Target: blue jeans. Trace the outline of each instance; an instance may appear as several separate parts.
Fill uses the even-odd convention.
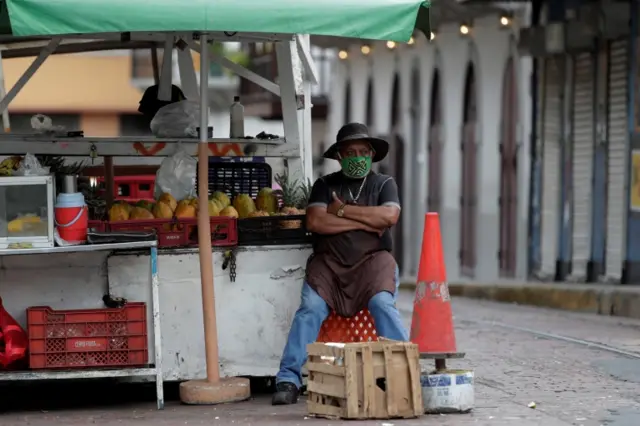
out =
[[[301,370],[307,359],[306,346],[317,340],[322,324],[330,312],[327,304],[305,281],[302,288],[301,303],[294,317],[280,364],[280,369],[276,377],[276,383],[283,382],[290,382],[300,388],[302,381]],[[395,305],[395,299],[397,295],[399,284],[398,271],[396,267],[396,293],[393,295],[387,291],[383,291],[373,296],[368,303],[368,308],[374,320],[377,333],[383,337],[400,341],[409,341],[408,333],[403,325],[401,316]]]

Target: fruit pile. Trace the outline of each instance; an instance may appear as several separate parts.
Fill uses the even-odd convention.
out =
[[[207,208],[210,217],[230,217],[244,219],[260,217],[274,216],[305,215],[305,210],[297,207],[291,200],[286,191],[275,191],[270,188],[266,187],[260,190],[255,200],[248,194],[239,194],[231,200],[224,192],[216,191],[209,198]],[[171,219],[196,218],[199,210],[199,199],[191,197],[178,201],[169,193],[164,193],[154,202],[142,200],[132,204],[122,201],[115,202],[109,211],[109,221],[114,222],[137,220],[162,219]],[[280,209],[281,199],[283,205]]]
[[[0,176],[12,176],[19,166],[22,160],[22,158],[18,156],[12,156],[14,157],[9,157],[3,160],[0,164]]]

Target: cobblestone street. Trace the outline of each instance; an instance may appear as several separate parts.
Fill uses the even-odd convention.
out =
[[[473,368],[476,373],[476,407],[472,413],[464,415],[432,415],[413,420],[364,421],[357,424],[370,425],[516,426],[554,426],[573,425],[596,426],[636,426],[640,424],[640,321],[585,315],[462,299],[454,299],[456,329],[459,350],[466,352],[466,358],[448,363],[453,368]],[[214,407],[188,407],[170,401],[164,411],[157,411],[151,402],[84,409],[53,411],[13,411],[0,415],[0,426],[103,425],[276,425],[335,425],[355,423],[309,418],[303,400],[298,405],[289,407],[271,407],[268,395],[260,395],[246,403]],[[413,294],[407,292],[400,295],[399,305],[408,322]],[[639,353],[636,359],[620,355],[620,351]],[[535,410],[528,407],[530,402],[536,402]]]

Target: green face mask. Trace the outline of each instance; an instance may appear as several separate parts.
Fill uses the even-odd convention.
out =
[[[363,178],[368,175],[371,169],[372,163],[372,158],[369,156],[360,156],[356,157],[345,157],[340,160],[342,171],[346,177],[354,179]]]

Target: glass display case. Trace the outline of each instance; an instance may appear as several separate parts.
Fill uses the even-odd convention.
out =
[[[0,177],[0,250],[7,249],[30,248],[45,248],[54,246],[54,202],[55,192],[53,175],[47,176],[22,176]]]

